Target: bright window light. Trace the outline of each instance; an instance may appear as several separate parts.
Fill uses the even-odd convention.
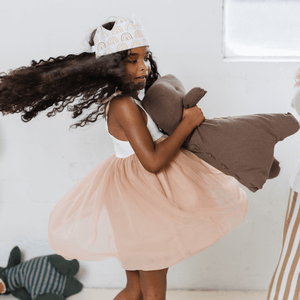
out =
[[[224,58],[240,58],[275,57],[296,58],[300,59],[300,0],[224,0],[224,38]]]

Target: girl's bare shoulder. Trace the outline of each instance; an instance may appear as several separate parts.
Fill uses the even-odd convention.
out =
[[[128,96],[119,96],[112,100],[112,101],[110,105],[110,109],[113,114],[118,122],[120,123],[129,122],[143,118],[139,108],[135,101],[132,97]]]
[[[130,108],[132,105],[136,105],[134,99],[132,97],[128,96],[122,96],[122,95],[114,98],[111,102],[111,106],[117,108],[124,109],[129,106]]]

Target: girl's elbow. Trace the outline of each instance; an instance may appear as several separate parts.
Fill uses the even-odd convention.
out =
[[[145,166],[144,164],[144,167],[148,172],[156,174],[154,173],[156,173],[160,170],[159,169],[152,165],[147,165]]]
[[[154,174],[159,172],[161,169],[163,167],[158,164],[152,161],[151,163],[151,161],[147,161],[144,165],[143,163],[144,168],[149,172],[154,173]]]
[[[148,154],[138,158],[143,166],[148,172],[155,173],[159,172],[163,167],[164,165],[164,161],[162,161],[161,157],[157,155],[154,153],[150,153]]]

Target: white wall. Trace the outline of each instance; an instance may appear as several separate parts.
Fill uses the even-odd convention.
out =
[[[0,16],[0,71],[5,71],[24,65],[29,65],[31,58],[35,60],[84,51],[87,45],[85,41],[92,30],[112,15],[131,16],[132,11],[141,19],[147,32],[162,75],[172,73],[181,79],[187,90],[195,86],[201,86],[209,92],[202,101],[201,105],[206,117],[275,112],[286,112],[289,108],[289,103],[294,91],[294,75],[299,66],[299,62],[223,62],[222,57],[222,0],[187,0],[183,2],[176,0],[116,0],[112,1],[78,0],[26,0],[13,0],[1,5]],[[50,211],[67,190],[94,166],[111,155],[113,151],[112,144],[103,127],[103,120],[86,129],[68,130],[73,121],[66,111],[49,120],[44,113],[28,123],[23,123],[18,115],[0,117],[0,233],[0,266],[6,265],[9,252],[13,246],[19,245],[26,259],[53,252],[47,244],[47,228]],[[280,160],[282,169],[279,177],[267,182],[263,190],[253,193],[245,189],[249,198],[248,224],[235,231],[208,249],[170,268],[168,275],[168,289],[266,290],[280,254],[282,233],[288,194],[288,179],[300,151],[300,137],[298,133],[275,146],[275,156]],[[100,262],[82,263],[79,277],[86,287],[100,287],[105,288],[124,287],[126,280],[124,271],[115,259]]]

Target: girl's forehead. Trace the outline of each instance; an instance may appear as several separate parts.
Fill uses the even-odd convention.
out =
[[[148,47],[149,46],[141,46],[143,47],[139,47],[131,49],[130,48],[128,55],[144,55],[148,53],[149,52]]]

